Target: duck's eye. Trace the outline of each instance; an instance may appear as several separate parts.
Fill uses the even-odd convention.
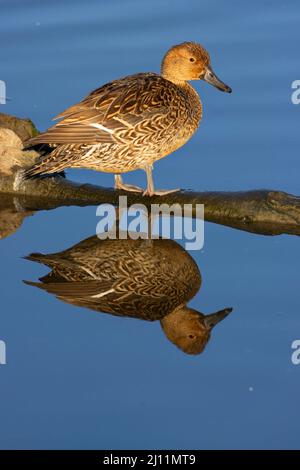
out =
[[[191,61],[189,62],[195,62],[195,58],[191,57],[189,60]]]
[[[194,335],[190,334],[189,337],[190,339],[194,339],[196,337]]]

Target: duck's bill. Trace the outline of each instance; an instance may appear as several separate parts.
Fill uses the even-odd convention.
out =
[[[224,92],[231,93],[232,91],[232,89],[218,78],[210,67],[208,67],[205,74],[203,78],[203,80],[212,85],[218,89]]]

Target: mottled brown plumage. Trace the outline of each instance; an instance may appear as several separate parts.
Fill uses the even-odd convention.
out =
[[[165,239],[151,240],[135,240],[129,239],[101,240],[94,236],[60,253],[45,255],[33,253],[27,259],[42,263],[51,268],[51,272],[40,279],[40,283],[24,281],[57,296],[60,300],[97,311],[151,321],[160,319],[164,332],[168,338],[187,353],[195,354],[202,351],[210,336],[211,328],[229,313],[229,309],[207,316],[186,307],[186,303],[195,296],[201,285],[201,276],[196,263],[182,247],[173,241]]]
[[[52,152],[26,172],[27,177],[47,173],[55,173],[69,167],[76,168],[86,168],[117,174],[143,168],[147,174],[148,184],[146,193],[151,195],[155,193],[152,178],[152,167],[154,162],[173,152],[187,142],[198,127],[202,114],[202,106],[197,93],[187,82],[189,80],[204,79],[226,92],[232,91],[216,77],[211,70],[209,55],[202,46],[189,42],[172,47],[163,58],[160,75],[153,73],[140,73],[113,81],[95,90],[79,103],[69,108],[54,119],[61,119],[57,124],[38,136],[28,141],[27,145],[46,143],[56,147]],[[120,189],[139,190],[139,188],[123,185],[120,175],[116,179],[116,187]]]

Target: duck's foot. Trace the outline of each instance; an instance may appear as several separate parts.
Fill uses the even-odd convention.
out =
[[[123,184],[116,187],[115,185],[115,189],[127,191],[131,192],[135,192],[142,193],[143,191],[143,189],[137,186],[128,184]]]
[[[176,192],[179,192],[180,190],[180,188],[169,190],[152,190],[147,188],[143,193],[143,196],[162,196]]]
[[[122,177],[119,175],[115,175],[115,189],[119,190],[123,190],[125,191],[142,193],[143,191],[143,189],[137,186],[123,183]]]
[[[154,188],[154,184],[152,175],[153,165],[149,164],[145,166],[145,169],[147,177],[147,189],[143,192],[143,196],[162,196],[176,192],[180,191],[180,189],[164,190],[155,190]]]

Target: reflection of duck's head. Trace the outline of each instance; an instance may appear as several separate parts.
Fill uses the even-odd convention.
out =
[[[165,334],[170,341],[176,345],[187,354],[201,354],[210,338],[211,331],[214,326],[225,318],[232,310],[231,307],[209,315],[204,315],[197,311],[186,306],[181,306],[165,317],[161,321],[161,325]]]

